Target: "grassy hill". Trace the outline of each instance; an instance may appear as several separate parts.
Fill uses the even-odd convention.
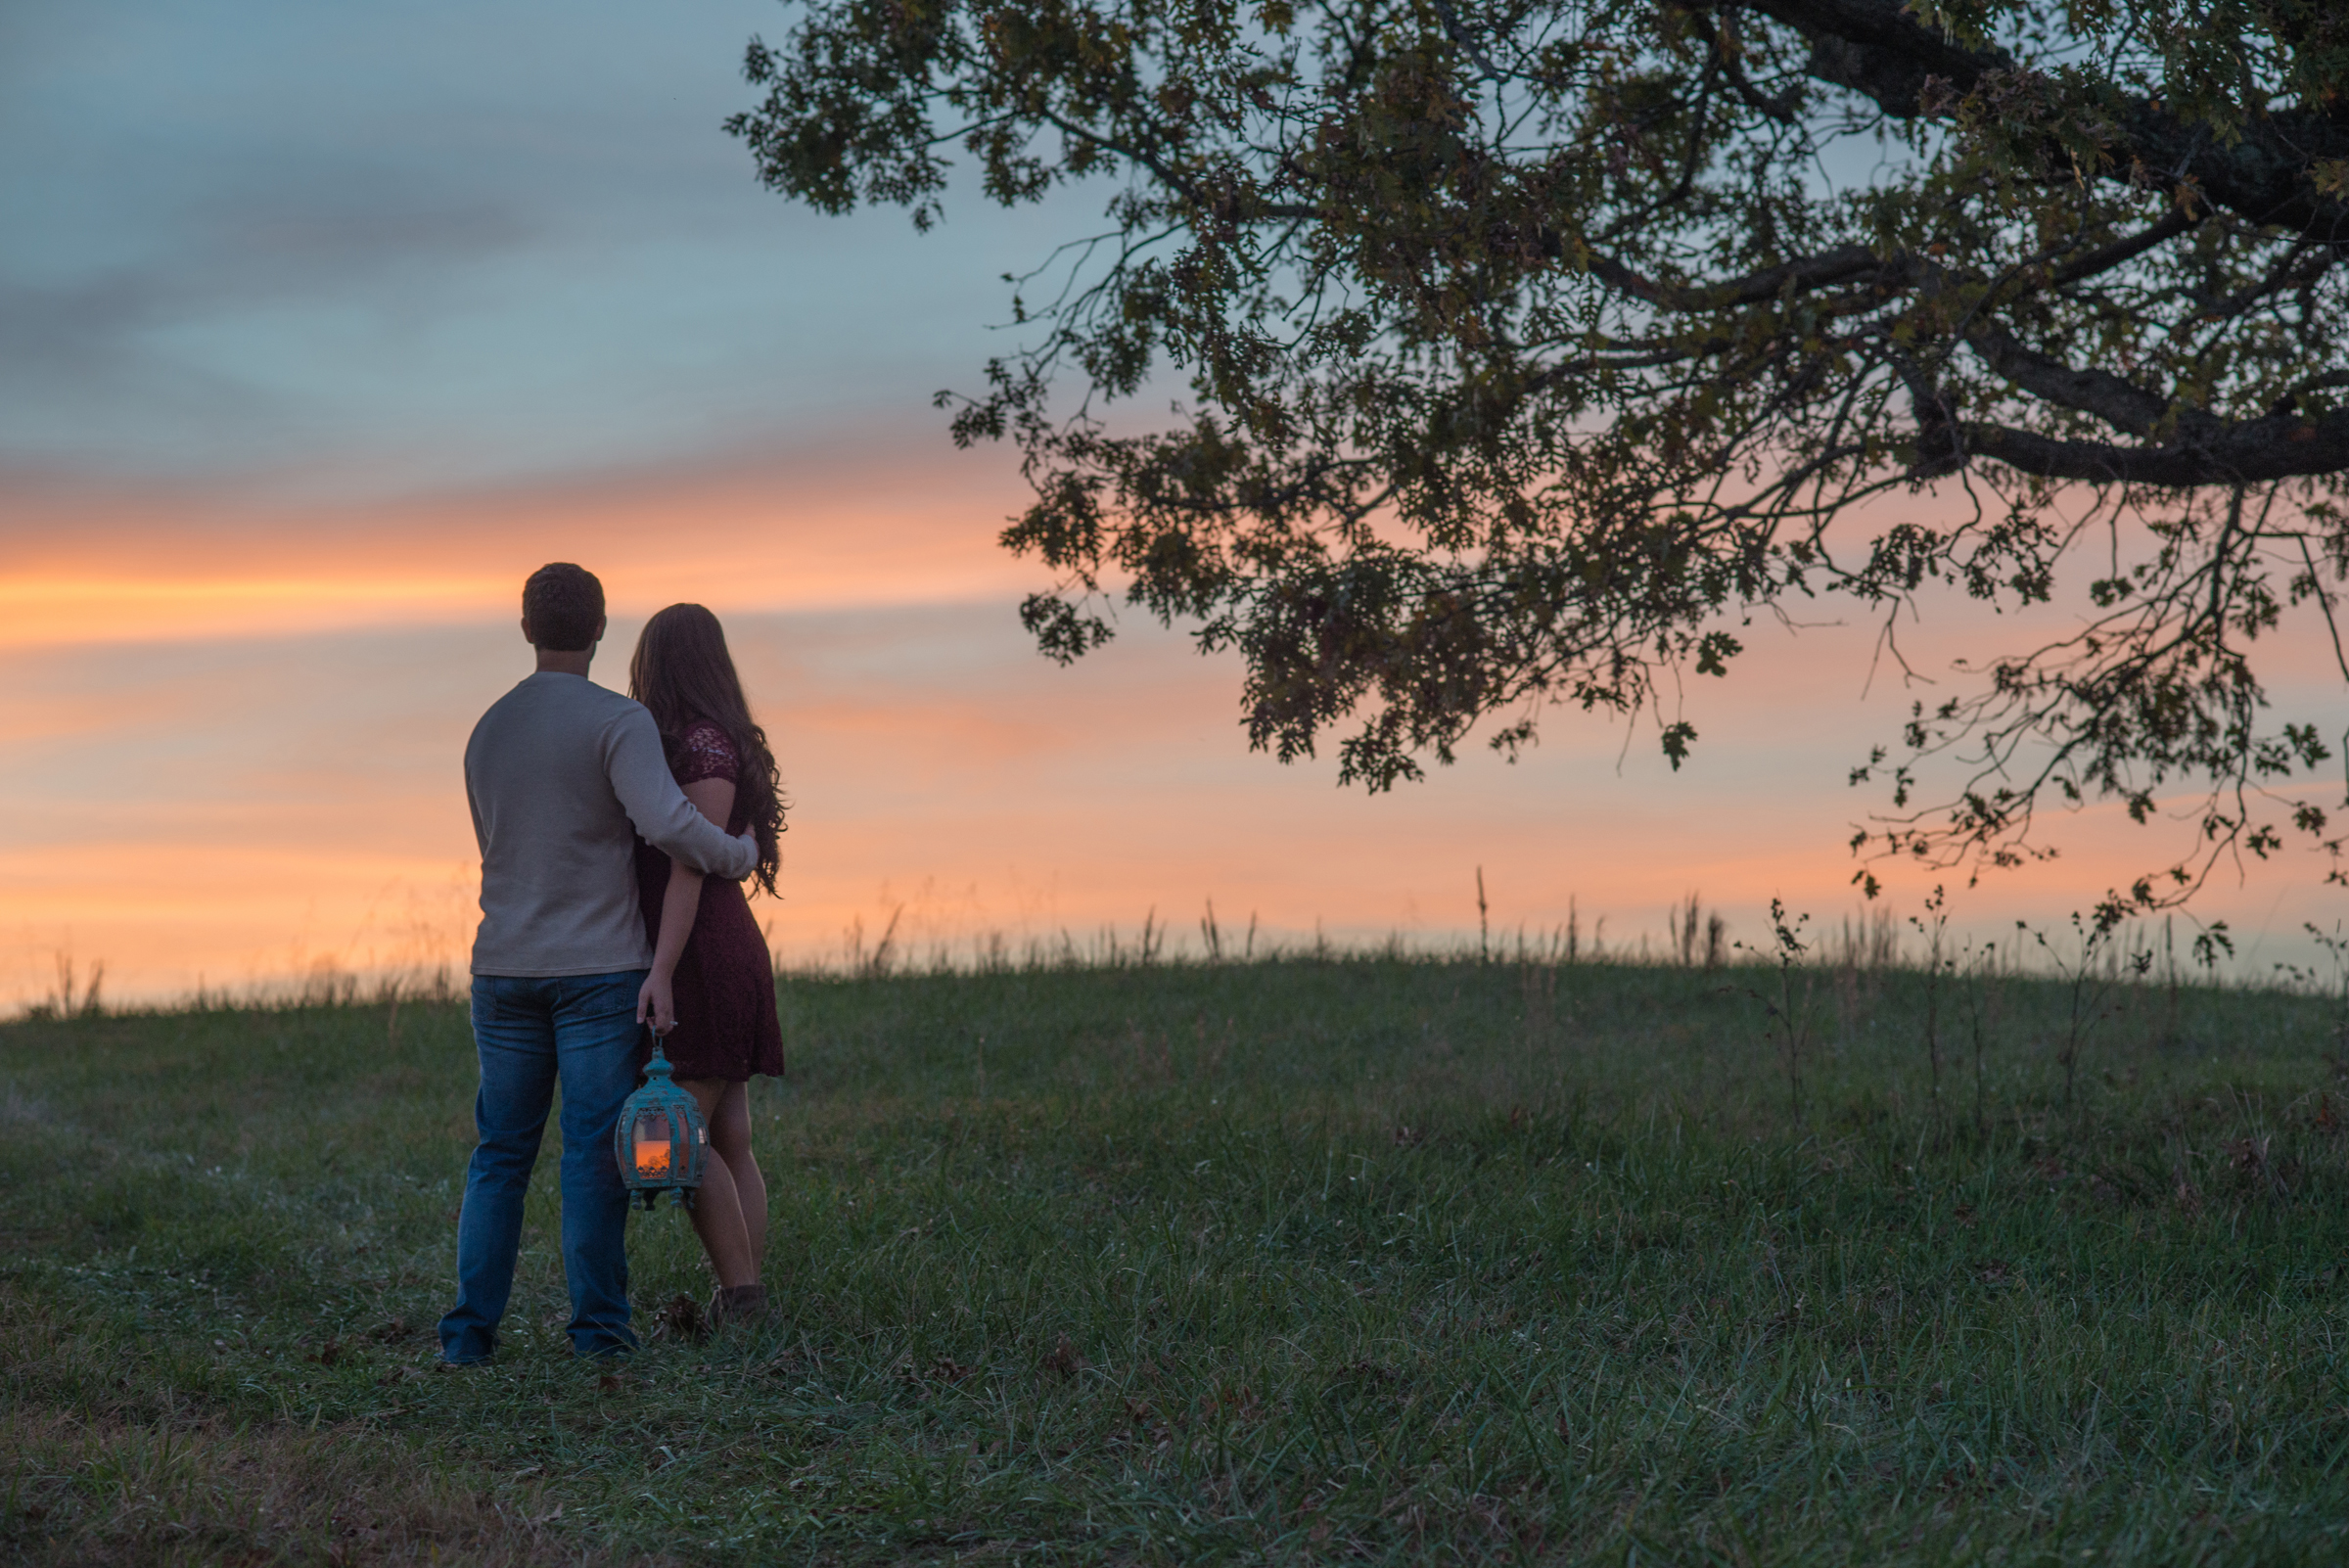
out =
[[[433,1371],[431,1324],[447,1303],[475,1069],[462,1007],[435,1002],[34,1020],[0,1026],[0,1549],[25,1563],[1195,1561],[2332,1563],[2349,1551],[2349,1110],[2332,1009],[2281,992],[2117,986],[2089,1011],[2069,1106],[2058,1062],[2077,1014],[2064,987],[2011,978],[1939,992],[1939,1103],[1926,1048],[1926,980],[1911,971],[1820,975],[1798,1102],[1762,1004],[1770,972],[1358,959],[784,982],[792,1078],[754,1098],[774,1205],[773,1319],[698,1344],[664,1337],[621,1369],[574,1362],[565,1346],[550,1128],[504,1350],[486,1369]],[[681,1213],[630,1218],[639,1320],[709,1282]]]

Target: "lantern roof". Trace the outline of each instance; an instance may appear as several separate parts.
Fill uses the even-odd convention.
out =
[[[645,1071],[646,1083],[623,1101],[614,1131],[615,1155],[625,1186],[649,1209],[660,1192],[674,1190],[688,1207],[699,1184],[708,1143],[707,1124],[694,1097],[673,1083],[673,1071],[656,1036]],[[659,1129],[651,1138],[638,1142],[639,1130],[649,1125]]]

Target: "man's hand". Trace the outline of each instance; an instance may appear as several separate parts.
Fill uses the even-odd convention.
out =
[[[657,971],[649,975],[640,990],[636,1018],[639,1023],[650,1023],[657,1037],[668,1034],[676,1025],[671,977]]]

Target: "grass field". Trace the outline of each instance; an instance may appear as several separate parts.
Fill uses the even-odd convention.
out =
[[[2061,986],[2017,980],[1941,997],[1942,1108],[1933,1105],[1922,977],[1899,971],[1821,978],[1799,1118],[1747,971],[1357,959],[784,982],[793,1078],[757,1088],[758,1127],[774,1198],[773,1319],[698,1345],[665,1338],[619,1369],[570,1360],[553,1225],[551,1129],[505,1349],[486,1369],[433,1371],[430,1326],[446,1303],[475,1067],[461,1008],[430,1003],[35,1020],[1,1027],[0,1551],[23,1563],[1193,1561],[2283,1563],[2349,1556],[2349,1106],[2328,1006],[2274,992],[2123,989],[2085,1041],[2068,1109],[2057,1060],[2072,1013]],[[709,1283],[681,1214],[630,1219],[639,1315]]]

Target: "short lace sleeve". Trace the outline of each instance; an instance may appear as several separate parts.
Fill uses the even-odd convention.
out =
[[[711,779],[737,782],[739,771],[739,758],[734,746],[723,730],[714,724],[705,721],[694,724],[685,732],[675,763],[675,777],[680,786]]]

